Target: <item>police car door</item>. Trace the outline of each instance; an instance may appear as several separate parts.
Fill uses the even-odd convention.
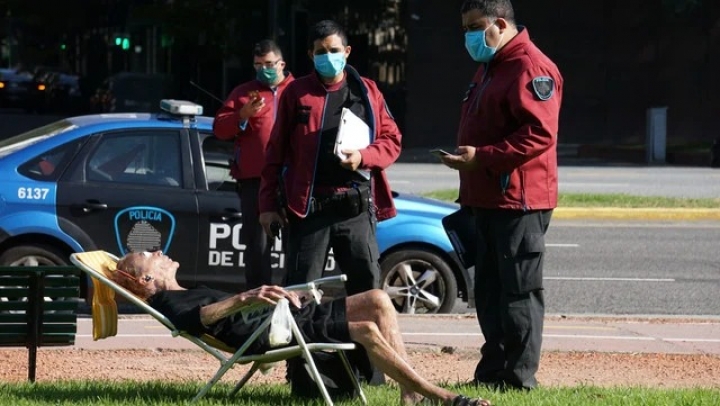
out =
[[[191,170],[187,129],[135,129],[120,130],[94,135],[80,152],[59,182],[57,196],[58,216],[66,221],[66,226],[81,229],[92,242],[83,245],[86,250],[96,248],[120,255],[133,251],[161,250],[180,263],[178,278],[180,282],[194,282],[197,252],[197,207]]]
[[[197,162],[203,162],[203,166],[197,166],[196,179],[206,178],[207,187],[203,188],[198,181],[198,198],[200,210],[199,240],[200,244],[198,262],[198,278],[209,285],[227,288],[229,283],[234,289],[245,288],[245,245],[241,243],[240,232],[242,225],[242,215],[235,182],[229,175],[229,161],[233,156],[233,143],[219,140],[208,133],[200,133],[198,138],[192,137],[199,141]],[[277,268],[280,258],[279,245],[273,249],[273,267]]]

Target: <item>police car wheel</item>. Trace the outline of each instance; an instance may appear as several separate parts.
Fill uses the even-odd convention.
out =
[[[29,267],[36,266],[62,266],[69,265],[69,260],[64,259],[66,257],[61,251],[49,246],[41,245],[27,245],[23,246],[13,247],[5,251],[0,257],[0,266],[25,266]],[[0,300],[16,300],[19,298],[0,298]],[[54,299],[49,297],[45,297],[46,302]]]
[[[61,251],[49,246],[43,245],[26,245],[9,248],[0,256],[0,265],[5,266],[51,266],[56,265],[60,266],[69,265],[69,260],[65,259],[66,256]]]
[[[380,285],[389,295],[398,312],[408,314],[449,313],[455,305],[458,293],[457,283],[454,275],[447,263],[434,253],[420,250],[402,250],[387,255],[381,261],[381,276]]]

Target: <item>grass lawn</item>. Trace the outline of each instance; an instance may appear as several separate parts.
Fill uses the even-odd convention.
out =
[[[94,406],[117,405],[151,405],[158,406],[187,404],[200,387],[200,383],[126,382],[89,381],[85,382],[70,382],[4,383],[0,384],[0,405],[6,406],[53,405]],[[583,406],[588,405],[617,406],[679,405],[706,406],[717,405],[720,398],[720,389],[692,389],[612,388],[579,387],[557,388],[542,388],[528,393],[511,391],[502,393],[468,387],[448,386],[467,395],[487,397],[496,405],[530,406],[555,405]],[[287,385],[248,386],[232,399],[225,396],[230,389],[230,385],[220,384],[196,405],[295,405],[322,406],[324,401],[303,401],[292,398]],[[399,405],[399,391],[393,386],[364,388],[369,405]],[[362,404],[358,401],[337,401],[337,405],[349,405]]]
[[[706,208],[711,209],[716,208],[720,208],[720,198],[703,198],[697,199],[679,198],[636,196],[621,194],[593,194],[571,193],[560,193],[558,200],[558,207],[606,207],[629,208]],[[458,195],[457,189],[445,189],[430,192],[423,194],[424,196],[445,201],[454,201]]]

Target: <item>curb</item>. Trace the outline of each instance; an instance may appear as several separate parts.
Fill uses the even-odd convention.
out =
[[[562,207],[557,207],[553,213],[553,219],[577,220],[581,219],[610,220],[622,220],[691,221],[720,221],[720,209],[698,208],[699,209],[685,208],[616,208],[598,207],[594,208]]]

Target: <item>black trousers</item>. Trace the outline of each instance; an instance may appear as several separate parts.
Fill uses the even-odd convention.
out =
[[[348,296],[379,287],[379,250],[376,238],[376,218],[373,212],[367,211],[350,218],[328,211],[313,214],[305,218],[299,218],[290,214],[286,235],[286,267],[287,271],[285,285],[299,284],[322,277],[330,249],[332,247],[335,260],[341,272],[349,276],[345,286]],[[361,378],[371,385],[381,385],[385,383],[384,374],[373,366],[371,377],[361,374]]]
[[[246,268],[245,267],[246,285],[247,289],[252,289],[264,285],[272,285],[271,253],[272,243],[259,222],[258,198],[260,183],[259,177],[250,179],[238,180],[238,192],[240,199],[243,222],[240,234],[241,241],[246,247],[244,255]]]
[[[476,368],[475,377],[476,383],[500,384],[518,388],[530,389],[538,385],[535,376],[539,366],[544,314],[543,277],[544,239],[552,214],[552,210],[538,211],[490,210],[474,209],[478,234],[478,246],[475,270],[475,296],[477,317],[486,342],[481,349],[481,358]]]
[[[303,283],[322,277],[329,253],[329,248],[333,249],[334,257],[340,271],[349,277],[345,285],[348,296],[379,287],[379,251],[376,238],[376,216],[368,210],[354,217],[349,218],[327,211],[312,214],[305,218],[300,218],[290,215],[286,243],[286,285]]]

